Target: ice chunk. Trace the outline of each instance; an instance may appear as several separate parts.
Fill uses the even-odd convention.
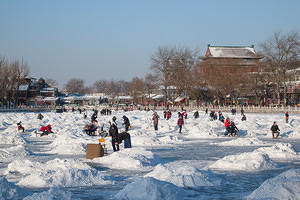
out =
[[[180,162],[175,162],[169,163],[162,165],[160,164],[156,166],[152,172],[148,173],[145,177],[151,177],[155,178],[159,180],[170,182],[179,187],[189,187],[212,186],[217,186],[221,184],[221,179],[216,176],[215,174],[210,171],[205,170],[201,170],[191,165],[191,163],[187,161],[178,161]]]
[[[56,200],[58,199],[69,200],[73,199],[70,192],[64,190],[60,188],[56,188],[55,187],[51,188],[47,191],[39,193],[35,193],[32,195],[26,197],[22,200]]]
[[[210,168],[216,169],[229,170],[244,170],[242,171],[262,170],[271,169],[276,167],[276,164],[270,159],[268,155],[260,152],[250,152],[248,153],[244,153],[236,155],[232,155],[226,156],[223,158],[210,165]]]
[[[284,172],[273,178],[268,179],[262,183],[262,185],[251,193],[251,194],[246,198],[250,200],[269,199],[296,199],[300,199],[300,169],[291,169],[289,170]]]
[[[160,181],[150,177],[146,177],[148,178],[141,178],[134,182],[129,184],[123,189],[118,193],[115,196],[116,199],[123,200],[160,200],[164,199],[165,200],[180,200],[184,199],[187,195],[187,193],[182,189],[170,183]]]

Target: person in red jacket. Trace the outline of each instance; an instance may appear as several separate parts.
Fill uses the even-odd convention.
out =
[[[179,133],[181,133],[182,127],[184,123],[183,117],[182,114],[179,118],[177,123],[179,127]]]
[[[50,134],[48,133],[53,133],[52,130],[51,126],[49,123],[48,125],[40,128],[40,131],[42,131],[41,136],[46,135]]]
[[[230,131],[230,121],[228,116],[225,121],[225,127],[227,132],[224,134],[227,135]]]

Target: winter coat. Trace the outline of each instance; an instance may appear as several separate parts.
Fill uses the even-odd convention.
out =
[[[129,119],[125,116],[123,116],[124,123],[123,124],[127,126],[131,126],[130,125]]]
[[[230,124],[228,119],[226,119],[225,124],[226,129]]]
[[[41,126],[40,131],[45,132],[52,133],[51,129],[51,125],[47,125],[47,126],[42,127]]]
[[[118,130],[117,126],[113,123],[112,123],[109,130],[109,134],[112,138],[113,139],[118,140],[118,134],[119,136],[118,131]]]
[[[179,118],[177,124],[179,125],[177,126],[181,126],[185,123],[184,122],[183,118]]]
[[[158,124],[158,120],[159,116],[158,115],[154,115],[152,119],[154,124]]]
[[[276,132],[281,130],[279,128],[278,125],[272,125],[271,130],[272,132]]]

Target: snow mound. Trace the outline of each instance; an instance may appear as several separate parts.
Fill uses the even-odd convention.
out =
[[[8,165],[8,169],[4,172],[7,174],[14,173],[20,173],[24,175],[18,183],[18,185],[22,186],[31,187],[39,187],[60,186],[64,186],[69,187],[98,185],[112,183],[112,182],[105,179],[107,178],[97,170],[82,162],[77,160],[67,160],[55,159],[49,161],[45,163],[36,162],[32,162],[28,160],[18,160],[13,162]]]
[[[54,188],[51,188],[47,191],[39,193],[34,193],[33,195],[25,197],[23,200],[55,200],[59,199],[68,200],[74,199],[71,197],[71,193],[67,191],[66,193],[63,189],[52,187]]]
[[[15,184],[8,182],[6,178],[4,177],[0,177],[0,199],[4,199],[8,200],[13,199],[20,199],[25,196],[26,196],[27,192],[24,190],[15,185]]]
[[[0,144],[12,144],[17,145],[24,144],[26,143],[22,137],[20,135],[12,133],[3,133],[5,134],[0,134]]]
[[[152,177],[157,179],[163,181],[169,182],[179,187],[194,187],[192,188],[203,186],[217,186],[221,184],[221,179],[219,179],[216,175],[209,171],[205,170],[201,170],[195,167],[191,166],[191,163],[187,161],[178,161],[180,162],[175,162],[169,163],[162,165],[160,164],[155,167],[153,171],[145,175],[145,177]]]
[[[151,200],[180,200],[184,199],[187,194],[184,190],[172,184],[154,179],[154,178],[149,177],[147,178],[142,178],[129,184],[123,189],[115,195],[115,198],[121,200],[146,200],[144,199]]]
[[[166,135],[168,136],[158,137],[157,139],[159,143],[167,144],[174,143],[182,142],[183,140],[177,137],[178,136]]]
[[[238,139],[227,141],[219,143],[211,143],[219,146],[257,146],[266,145],[267,143],[262,141],[257,138],[238,138]]]
[[[300,157],[298,152],[296,152],[291,144],[287,143],[278,143],[273,146],[269,147],[263,147],[256,150],[254,151],[257,152],[262,152],[268,154],[268,156],[272,159],[293,159],[298,157],[298,158]]]
[[[23,146],[21,145],[17,145],[19,146],[14,146],[7,148],[0,149],[0,162],[9,162],[16,159],[20,158],[24,158],[30,154],[28,150]]]
[[[290,169],[273,178],[268,179],[262,183],[262,185],[251,193],[247,198],[248,200],[255,199],[300,199],[300,169]]]
[[[271,169],[276,167],[276,164],[270,159],[268,155],[260,152],[250,152],[248,153],[244,153],[236,155],[232,155],[226,156],[223,158],[210,165],[210,168],[214,169],[229,170],[240,170],[244,171],[261,170]]]
[[[139,170],[143,169],[146,170],[150,168],[153,164],[154,160],[154,156],[152,152],[148,151],[144,148],[128,148],[130,149],[126,149],[116,152],[115,152],[107,156],[96,158],[91,161],[94,163],[98,163],[107,167],[117,169],[135,170]]]

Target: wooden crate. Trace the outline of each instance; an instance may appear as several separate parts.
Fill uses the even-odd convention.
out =
[[[101,144],[87,144],[86,149],[86,157],[87,159],[91,159],[104,156],[104,152],[103,148]]]

